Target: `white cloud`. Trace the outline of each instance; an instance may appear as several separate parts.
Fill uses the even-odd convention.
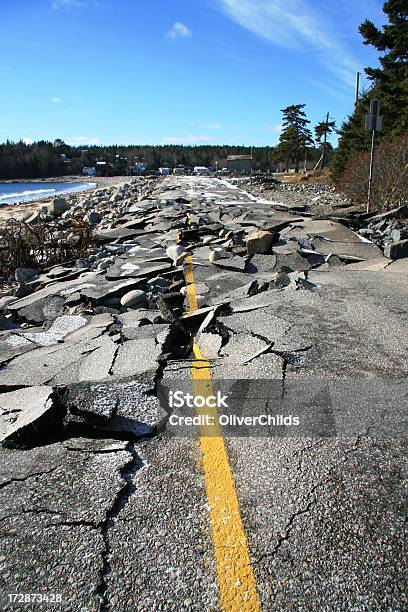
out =
[[[281,123],[277,124],[272,124],[266,123],[265,125],[268,129],[268,130],[272,131],[272,132],[280,135],[283,129],[283,125]]]
[[[76,136],[65,139],[66,143],[73,146],[86,145],[99,145],[101,142],[99,138],[84,136]]]
[[[180,38],[192,38],[192,32],[184,23],[180,22],[175,22],[171,28],[167,33],[166,37],[173,41]]]
[[[30,145],[34,143],[34,139],[26,136],[21,139],[26,145]]]
[[[61,102],[62,100],[61,98],[57,96],[53,96],[51,99],[51,101],[53,104],[57,104]]]
[[[193,122],[189,122],[189,125],[198,127],[204,129],[217,130],[222,128],[221,124],[217,123],[199,123],[195,122],[191,121]]]
[[[82,8],[86,6],[86,2],[83,0],[52,0],[52,8],[57,9],[55,10],[61,9]]]
[[[167,136],[163,138],[163,144],[194,144],[210,142],[211,138],[207,135],[198,135],[188,134],[183,136]]]
[[[335,32],[335,25],[328,17],[324,17],[321,12],[314,10],[312,3],[304,0],[215,0],[220,9],[235,22],[258,36],[284,48],[306,51],[312,54],[341,80],[353,88],[353,74],[360,68],[349,51],[339,39]]]

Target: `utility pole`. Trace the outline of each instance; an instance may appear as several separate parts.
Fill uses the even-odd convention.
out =
[[[326,118],[324,134],[323,151],[322,160],[322,164],[321,166],[323,169],[324,165],[326,153],[327,137],[327,135],[329,127],[329,113],[328,111]]]
[[[356,85],[355,102],[355,106],[359,105],[358,104],[359,98],[359,90],[360,76],[360,72],[357,72],[356,75]]]
[[[371,100],[370,105],[370,113],[366,117],[365,126],[367,130],[372,132],[371,145],[368,191],[367,202],[367,213],[369,213],[371,204],[372,192],[372,188],[374,172],[375,148],[375,138],[376,132],[382,132],[382,118],[380,115],[380,102],[377,100]]]

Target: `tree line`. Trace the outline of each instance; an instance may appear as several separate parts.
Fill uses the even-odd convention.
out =
[[[365,72],[371,83],[370,89],[360,97],[353,113],[342,125],[339,131],[340,136],[338,149],[333,161],[332,168],[333,177],[336,182],[341,180],[349,165],[358,154],[369,150],[371,145],[371,133],[365,129],[365,117],[369,110],[371,99],[378,99],[381,105],[381,114],[383,118],[383,131],[375,136],[377,144],[386,141],[398,141],[408,133],[408,0],[389,0],[383,4],[383,11],[387,18],[388,23],[379,29],[368,19],[360,25],[359,31],[363,38],[363,45],[372,46],[379,54],[379,66],[375,68],[366,68]],[[405,168],[400,168],[403,173]]]
[[[187,146],[179,145],[145,145],[123,146],[119,145],[78,147],[69,145],[58,138],[55,142],[39,141],[31,144],[8,141],[0,145],[0,180],[39,178],[81,174],[84,167],[95,165],[97,161],[107,161],[111,166],[110,173],[120,175],[129,173],[129,166],[144,161],[152,171],[160,167],[181,165],[190,168],[199,165],[216,168],[230,155],[253,155],[253,170],[268,171],[278,162],[286,159],[281,146],[253,147],[244,146],[210,145]],[[316,148],[309,147],[307,153],[308,159],[318,158],[319,153]],[[289,157],[292,161],[293,156],[291,152]]]

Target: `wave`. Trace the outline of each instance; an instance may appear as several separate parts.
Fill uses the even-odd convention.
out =
[[[39,189],[37,190],[28,190],[21,192],[10,193],[2,195],[0,195],[0,200],[6,200],[12,198],[22,197],[26,197],[32,195],[36,195],[49,193],[53,193],[57,191],[57,189]]]

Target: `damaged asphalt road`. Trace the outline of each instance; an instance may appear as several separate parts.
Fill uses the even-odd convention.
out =
[[[1,442],[0,590],[3,609],[12,609],[5,593],[60,592],[64,610],[218,610],[217,569],[211,542],[211,528],[197,432],[184,436],[169,426],[167,409],[160,400],[160,387],[191,386],[193,341],[210,366],[215,388],[230,389],[241,413],[255,409],[250,393],[241,397],[241,383],[270,384],[274,391],[264,402],[267,413],[305,407],[308,421],[298,435],[272,430],[238,435],[228,427],[224,434],[262,609],[403,610],[406,606],[406,545],[405,538],[407,449],[406,443],[407,301],[408,259],[389,260],[377,245],[328,216],[312,217],[307,209],[264,201],[220,179],[168,177],[140,196],[136,188],[115,227],[95,229],[95,241],[111,255],[100,269],[77,268],[73,262],[44,271],[26,285],[22,297],[4,306],[0,337],[0,432]],[[185,272],[185,257],[190,258],[194,281]],[[196,309],[188,308],[193,283]],[[26,603],[21,609],[38,610],[40,606]]]

